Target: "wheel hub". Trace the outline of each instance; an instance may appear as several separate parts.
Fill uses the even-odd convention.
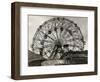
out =
[[[61,48],[62,46],[61,42],[58,40],[59,41],[55,41],[55,45],[57,48]]]

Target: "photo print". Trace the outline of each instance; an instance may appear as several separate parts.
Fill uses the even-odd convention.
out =
[[[61,16],[48,16],[28,15],[28,49],[28,66],[50,66],[55,65],[53,66],[60,65],[71,65],[84,64],[88,64],[88,18],[86,17],[79,17]]]

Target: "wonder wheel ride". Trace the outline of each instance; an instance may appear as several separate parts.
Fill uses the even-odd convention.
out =
[[[84,47],[84,38],[81,31],[79,26],[71,20],[68,19],[64,17],[54,17],[56,18],[52,18],[46,21],[38,27],[38,28],[33,38],[32,49],[35,54],[39,54],[44,58],[47,60],[49,60],[60,59],[63,54],[64,56],[64,53],[71,51],[83,51]]]

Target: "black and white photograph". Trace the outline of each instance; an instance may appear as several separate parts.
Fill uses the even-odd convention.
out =
[[[71,65],[84,64],[88,64],[88,19],[87,17],[83,17],[65,16],[54,16],[38,15],[34,15],[30,14],[29,16],[28,14],[28,66],[48,66],[65,65]]]
[[[97,25],[97,7],[91,6],[68,5],[54,4],[31,3],[24,2],[16,2],[12,3],[12,31],[12,44],[11,65],[11,70],[12,78],[17,80],[22,79],[31,79],[46,78],[63,77],[76,76],[93,75],[97,75],[97,57],[98,59],[97,52],[97,44],[98,46],[97,39],[97,30],[98,32]]]

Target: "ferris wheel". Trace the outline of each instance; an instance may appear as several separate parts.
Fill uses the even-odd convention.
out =
[[[56,18],[52,18],[46,21],[41,25],[38,28],[33,38],[32,49],[35,54],[40,54],[43,58],[48,59],[60,59],[63,54],[70,51],[82,51],[84,48],[84,38],[81,32],[80,28],[77,24],[70,20],[66,18],[62,17],[54,17]]]

